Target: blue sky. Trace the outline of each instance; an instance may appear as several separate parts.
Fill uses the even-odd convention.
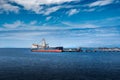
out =
[[[50,46],[54,46],[75,47],[120,47],[120,0],[0,0],[0,47],[31,47],[32,43],[40,43],[41,39],[44,38],[46,39]]]

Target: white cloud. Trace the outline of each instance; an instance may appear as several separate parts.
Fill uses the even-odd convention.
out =
[[[90,7],[101,6],[103,6],[108,5],[114,2],[114,0],[99,0],[97,1],[96,1],[87,5]]]
[[[57,11],[63,8],[70,8],[68,9],[72,8],[74,9],[71,9],[71,10],[66,13],[70,16],[78,13],[79,11],[80,10],[74,8],[76,7],[82,7],[80,6],[86,7],[86,6],[87,5],[87,7],[92,7],[92,8],[93,9],[84,9],[82,10],[81,8],[81,11],[91,12],[96,10],[94,9],[93,8],[94,7],[99,6],[103,6],[108,5],[114,3],[119,3],[120,1],[118,0],[98,0],[89,4],[85,4],[77,5],[73,5],[69,4],[65,5],[58,5],[66,2],[68,3],[71,2],[75,2],[79,1],[79,2],[82,0],[0,0],[0,13],[7,12],[7,13],[12,12],[18,13],[20,9],[22,9],[36,13],[36,14],[49,15],[52,13]],[[23,6],[23,8],[20,7],[16,5],[10,3],[14,3],[17,4],[21,6]],[[48,5],[52,5],[50,4],[58,4],[53,6],[52,7]],[[42,5],[47,5],[47,7],[45,6]]]
[[[31,1],[27,0],[9,0],[16,3],[24,7],[25,10],[29,10],[33,11],[37,13],[39,13],[42,8],[40,5],[40,4],[39,0],[29,0]]]
[[[31,20],[30,25],[34,25],[37,24],[37,21],[32,21]]]
[[[2,39],[8,39],[21,40],[34,40],[36,36],[40,36],[49,34],[49,32],[35,32],[37,31],[32,32],[28,31],[30,32],[20,31],[18,32],[11,32],[13,33],[8,32],[0,35],[1,38],[2,36]]]
[[[76,24],[68,22],[62,22],[63,24],[69,26],[69,27],[78,28],[98,28],[99,26],[92,24],[84,23],[86,24]]]
[[[10,3],[13,3],[23,6],[24,11],[25,10],[27,10],[37,13],[35,14],[40,14],[49,15],[49,14],[54,12],[60,9],[60,8],[64,8],[62,7],[56,6],[52,7],[48,7],[48,8],[41,6],[44,5],[59,4],[61,4],[67,2],[76,1],[80,1],[78,0],[0,0],[0,13],[5,12],[9,13],[7,12],[13,12],[18,13],[20,9],[20,7],[16,5],[16,6]]]
[[[41,14],[48,15],[54,12],[55,12],[61,8],[61,6],[56,6],[54,7],[48,8],[43,11],[40,12]]]
[[[116,17],[107,18],[106,20],[111,21],[116,20],[120,20],[120,16]]]
[[[38,21],[32,21],[27,24],[23,23],[25,22],[20,21],[16,21],[14,22],[9,26],[11,26],[13,24],[19,26],[23,25],[22,29],[19,29],[17,30],[13,28],[11,29],[13,30],[9,29],[9,31],[5,31],[6,29],[2,31],[0,36],[3,41],[7,40],[11,40],[12,41],[13,39],[17,41],[18,40],[22,41],[26,41],[28,42],[30,40],[34,42],[35,41],[39,40],[44,37],[50,41],[51,41],[50,43],[53,44],[52,42],[59,43],[63,45],[65,47],[67,45],[68,45],[68,47],[72,46],[73,44],[70,42],[75,42],[74,45],[78,46],[91,46],[92,43],[92,46],[98,45],[98,46],[102,45],[100,46],[111,44],[110,42],[112,41],[112,44],[116,44],[119,43],[120,37],[119,39],[120,34],[118,30],[116,29],[112,29],[114,28],[109,27],[109,30],[107,26],[107,28],[96,28],[99,27],[93,24],[78,24],[77,22],[77,24],[70,22],[72,23],[68,22],[63,22],[63,24],[65,24],[69,26],[70,27],[63,27],[65,28],[58,27],[48,26],[50,27],[42,26],[36,26],[37,22]],[[70,41],[68,42],[72,44],[70,44],[66,44],[67,42],[65,41]],[[84,29],[86,28],[94,28],[92,29]],[[49,39],[53,39],[53,41],[49,40]],[[33,42],[30,42],[30,46],[31,44]],[[18,44],[17,42],[14,44]],[[77,27],[77,31],[76,29]],[[71,31],[72,29],[72,33]],[[65,39],[67,40],[64,40]],[[78,44],[79,43],[81,44]]]
[[[28,6],[33,5],[37,5],[48,4],[46,5],[53,4],[60,4],[65,2],[69,2],[74,1],[76,0],[29,0],[31,1],[27,0],[11,0],[9,1],[13,1],[17,3],[25,6],[25,5]]]
[[[49,16],[46,18],[47,21],[51,19],[53,17]]]
[[[11,24],[9,24],[7,23],[3,24],[4,27],[8,29],[12,29],[16,28],[20,26],[23,26],[23,23],[21,21],[17,21]]]
[[[115,3],[120,3],[120,0],[115,0]]]
[[[83,11],[87,12],[91,12],[97,10],[94,8],[90,8],[92,9],[84,9]]]
[[[111,37],[118,36],[119,38],[120,34],[116,33],[107,33],[101,34],[103,33],[99,34],[95,34],[95,36],[102,37]]]
[[[83,21],[83,23],[98,24],[96,25],[101,26],[113,26],[120,25],[120,16],[115,16],[117,17],[110,17],[97,20],[91,20]]]
[[[18,13],[20,8],[17,6],[12,5],[7,2],[7,0],[0,0],[0,13],[5,12],[10,13],[8,12],[13,12]]]
[[[71,9],[71,10],[67,12],[69,16],[79,13],[79,10],[75,9]]]
[[[3,28],[0,29],[2,31],[16,30],[35,30],[33,29],[37,30],[38,28],[39,27],[35,26],[37,24],[34,24],[34,21],[29,22],[31,23],[25,24],[24,22],[17,20],[19,21],[16,21],[12,23],[7,23],[3,24]]]
[[[21,21],[18,20],[12,23],[7,23],[3,24],[3,27],[7,29],[27,29],[32,28],[33,29],[37,27],[35,26],[37,23],[38,22],[34,20],[30,22],[27,24]]]
[[[56,4],[60,4],[66,2],[77,1],[75,0],[29,0],[31,1],[27,0],[9,0],[23,6],[25,10],[30,10],[38,14],[43,14],[48,15],[53,12],[57,11],[57,10],[61,8],[59,7],[54,7],[46,9],[45,8],[45,12],[42,6],[40,5],[45,5]]]
[[[4,31],[15,30],[59,30],[57,29],[61,30],[65,29],[58,26],[53,26],[53,27],[45,25],[41,25],[41,24],[34,20],[28,23],[26,23],[22,21],[17,20],[17,21],[10,23],[5,23],[1,26],[3,26],[3,28],[0,28],[0,31]],[[45,19],[47,20],[53,17],[49,16]]]

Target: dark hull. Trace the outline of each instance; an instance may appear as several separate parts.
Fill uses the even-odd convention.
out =
[[[41,50],[37,49],[39,50],[32,50],[32,52],[62,52],[62,50],[56,50],[58,49],[54,50]]]

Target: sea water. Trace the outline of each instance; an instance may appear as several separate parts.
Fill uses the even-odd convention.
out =
[[[81,52],[70,52],[54,53],[46,52],[48,53],[38,52],[31,52],[30,49],[21,48],[1,48],[0,51],[0,80],[120,80],[120,52],[87,52],[89,53]]]

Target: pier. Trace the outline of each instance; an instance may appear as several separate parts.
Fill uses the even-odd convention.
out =
[[[84,48],[84,50],[82,51],[87,52],[120,52],[120,48],[114,47],[116,48],[109,48],[105,47],[101,47],[99,48]],[[83,49],[83,48],[82,47],[82,49]]]

